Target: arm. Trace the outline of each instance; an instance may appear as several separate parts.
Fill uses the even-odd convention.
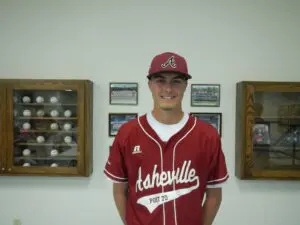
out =
[[[113,195],[116,206],[119,214],[124,224],[126,224],[125,219],[126,205],[128,189],[128,184],[126,183],[113,183]]]
[[[217,215],[217,213],[221,204],[222,198],[222,189],[220,188],[207,188],[206,193],[206,198],[203,207],[204,211],[203,218],[204,218],[203,225],[212,225],[216,215]]]

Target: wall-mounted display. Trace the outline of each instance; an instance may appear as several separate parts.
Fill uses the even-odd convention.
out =
[[[137,118],[138,116],[138,114],[136,113],[109,113],[109,136],[112,137],[116,136],[117,133],[121,126],[125,123],[129,121]]]
[[[111,105],[137,105],[138,103],[138,83],[111,82],[109,88],[109,92],[110,96],[109,97],[109,101]]]
[[[218,132],[221,137],[222,135],[222,113],[218,113],[200,112],[193,112],[189,113],[193,116],[194,116],[205,122],[210,124],[217,129]]]
[[[220,105],[220,84],[191,84],[191,106],[200,107],[219,107]]]
[[[0,175],[36,175],[47,176],[51,175],[64,176],[89,176],[92,171],[92,139],[93,135],[92,130],[92,103],[93,85],[91,81],[81,80],[0,80],[0,132],[7,135],[0,135],[0,141],[1,145],[0,152]]]
[[[265,82],[245,81],[237,84],[236,109],[236,164],[235,172],[237,177],[241,179],[300,179],[300,82]]]

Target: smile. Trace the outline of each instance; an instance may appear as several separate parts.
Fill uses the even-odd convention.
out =
[[[161,96],[162,99],[165,99],[170,100],[176,98],[173,96]]]

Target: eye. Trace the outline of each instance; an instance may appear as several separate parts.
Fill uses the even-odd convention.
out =
[[[174,79],[173,82],[175,84],[179,84],[183,83],[183,80],[181,79]]]
[[[164,83],[165,81],[165,80],[161,78],[158,78],[154,81],[157,83]]]

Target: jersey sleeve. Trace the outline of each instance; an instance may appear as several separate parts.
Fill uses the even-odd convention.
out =
[[[117,135],[111,147],[109,155],[103,171],[107,178],[116,183],[128,182],[127,171],[125,166],[124,151],[124,143],[121,139],[121,135]]]
[[[227,168],[224,154],[222,150],[221,141],[219,135],[215,135],[215,136],[211,141],[211,155],[210,160],[208,177],[207,184],[206,188],[211,188],[222,187],[223,184],[228,180],[229,176]]]

